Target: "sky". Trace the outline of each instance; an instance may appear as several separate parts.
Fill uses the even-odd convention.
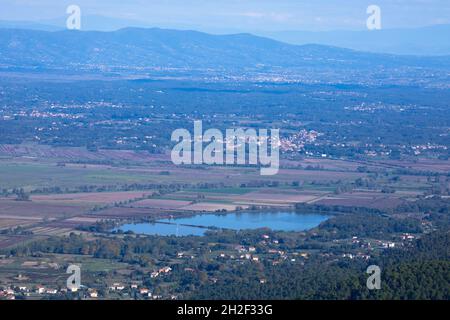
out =
[[[49,22],[66,17],[66,6],[74,4],[80,6],[83,16],[102,16],[140,22],[150,26],[186,29],[195,29],[208,32],[233,31],[246,32],[265,31],[300,30],[318,31],[331,30],[363,30],[366,26],[367,15],[366,10],[369,5],[378,5],[381,9],[383,29],[402,28],[411,28],[439,24],[450,24],[450,0],[444,0],[282,0],[94,0],[0,0],[0,20],[12,20]]]

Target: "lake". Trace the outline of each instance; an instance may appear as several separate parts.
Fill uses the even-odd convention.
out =
[[[212,213],[208,214],[196,215],[191,217],[172,219],[161,219],[154,223],[125,224],[114,230],[132,231],[137,234],[160,235],[176,235],[180,236],[193,235],[201,236],[211,227],[237,230],[246,229],[268,228],[279,231],[301,231],[313,228],[330,217],[318,214],[306,214],[291,212],[244,212],[240,213],[233,213],[220,215]]]

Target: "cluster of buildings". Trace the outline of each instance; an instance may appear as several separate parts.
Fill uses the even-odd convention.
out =
[[[34,111],[30,112],[28,116],[32,118],[54,118],[73,119],[79,119],[84,117],[83,115],[77,114],[71,114],[59,112],[54,112],[42,111],[32,110]]]
[[[285,261],[297,262],[297,258],[307,259],[309,258],[309,254],[305,252],[287,252],[278,248],[279,241],[275,239],[270,239],[270,235],[262,235],[262,240],[258,242],[258,248],[254,246],[249,246],[237,245],[233,247],[233,251],[237,251],[237,254],[230,254],[222,253],[218,254],[217,259],[223,259],[241,261],[262,262],[263,260],[270,262],[274,265],[277,265]]]
[[[373,240],[369,241],[361,239],[355,236],[351,238],[351,244],[356,245],[362,249],[366,249],[365,252],[358,251],[351,253],[347,253],[341,254],[342,258],[355,259],[360,259],[369,260],[371,256],[366,251],[371,251],[375,249],[393,249],[403,245],[404,242],[410,242],[416,239],[416,236],[409,233],[404,233],[398,236],[398,240],[394,241],[378,240]],[[339,242],[339,240],[335,240],[332,242]]]
[[[374,103],[370,103],[368,104],[364,102],[360,103],[362,104],[356,106],[350,107],[346,107],[343,109],[347,110],[363,112],[373,113],[380,110],[387,110],[399,112],[403,112],[403,111],[412,109],[417,107],[414,105],[403,105],[389,104],[385,104],[381,102]]]
[[[124,285],[120,283],[113,283],[113,284],[109,286],[109,291],[112,292],[121,292],[127,290],[135,291],[139,293],[142,297],[152,299],[162,299],[162,296],[153,294],[147,287],[142,286],[137,283],[133,283],[128,286]],[[91,298],[93,298],[92,295]]]
[[[68,293],[82,292],[82,296],[87,299],[95,299],[100,297],[101,295],[97,289],[91,288],[87,288],[83,286],[80,289],[74,288],[69,289],[65,288],[54,289],[56,288],[48,288],[42,285],[38,285],[30,287],[22,285],[20,286],[0,287],[0,300],[14,300],[19,297],[32,298],[37,298],[40,296],[64,295]],[[142,297],[150,299],[162,299],[162,296],[153,294],[149,289],[137,283],[133,283],[126,285],[118,282],[111,284],[108,288],[108,292],[124,293],[128,294],[130,291],[139,293]],[[166,267],[159,270],[159,273],[167,273],[171,271],[171,267]],[[175,299],[177,297],[171,297],[171,299]]]
[[[298,133],[293,134],[286,138],[281,138],[280,143],[280,150],[283,152],[298,152],[302,150],[306,144],[310,144],[315,142],[319,136],[323,135],[318,132],[313,130],[309,131],[305,129],[301,129]]]
[[[28,297],[44,295],[47,296],[57,295],[61,295],[65,294],[69,292],[75,292],[79,291],[75,288],[71,289],[63,288],[58,289],[54,288],[49,288],[42,285],[38,285],[29,287],[24,285],[18,286],[11,286],[7,288],[0,288],[0,299],[15,300],[19,296]],[[88,289],[88,293],[89,292],[94,289]]]
[[[443,145],[440,145],[428,143],[427,144],[419,145],[414,145],[410,147],[415,155],[419,155],[427,151],[444,151],[448,149],[447,146]]]
[[[167,274],[171,272],[172,270],[172,268],[168,266],[167,266],[165,267],[164,267],[158,270],[151,273],[151,278],[155,278],[161,275],[162,274]]]

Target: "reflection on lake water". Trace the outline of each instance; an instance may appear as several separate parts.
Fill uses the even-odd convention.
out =
[[[316,227],[322,222],[328,219],[328,216],[317,214],[304,214],[293,212],[241,212],[243,213],[217,214],[206,214],[183,218],[171,219],[162,219],[155,223],[148,223],[126,224],[117,229],[125,231],[132,231],[137,234],[160,235],[176,235],[180,236],[193,235],[202,236],[208,229],[205,227],[211,227],[238,230],[247,229],[269,228],[273,230],[286,231],[301,231],[310,229]]]

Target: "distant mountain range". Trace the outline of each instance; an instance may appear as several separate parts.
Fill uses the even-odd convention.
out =
[[[345,48],[368,52],[413,55],[450,55],[450,25],[436,25],[427,27],[404,29],[385,29],[374,31],[321,31],[317,32],[307,31],[281,31],[275,32],[252,30],[252,34],[274,39],[286,43],[299,45],[310,44],[318,44]],[[148,28],[153,27],[148,23],[140,21],[121,19],[96,15],[82,15],[82,30],[87,31],[116,31],[127,27]],[[27,29],[45,31],[65,30],[66,17],[52,19],[37,22],[23,21],[0,21],[0,28],[6,28]],[[237,33],[233,28],[217,30],[208,30],[208,32],[224,34]],[[185,29],[180,25],[171,25],[170,28]],[[192,26],[192,28],[198,30],[201,26]]]
[[[450,57],[430,57],[400,56],[368,53],[321,45],[293,45],[249,34],[219,35],[212,35],[195,31],[186,31],[158,29],[127,28],[111,32],[85,31],[45,31],[18,29],[0,29],[0,67],[5,68],[76,69],[80,66],[98,68],[108,67],[121,68],[169,68],[233,70],[276,68],[306,68],[361,69],[410,67],[419,68],[450,68]]]
[[[19,29],[39,30],[42,31],[54,31],[63,30],[63,28],[54,25],[42,23],[25,21],[1,21],[0,19],[0,28]]]
[[[341,47],[368,52],[414,55],[450,55],[450,25],[436,25],[428,27],[409,29],[386,29],[371,31],[367,30],[363,31],[337,31],[319,32],[297,31],[289,31],[265,33],[260,34],[284,42],[299,45],[313,43]]]

